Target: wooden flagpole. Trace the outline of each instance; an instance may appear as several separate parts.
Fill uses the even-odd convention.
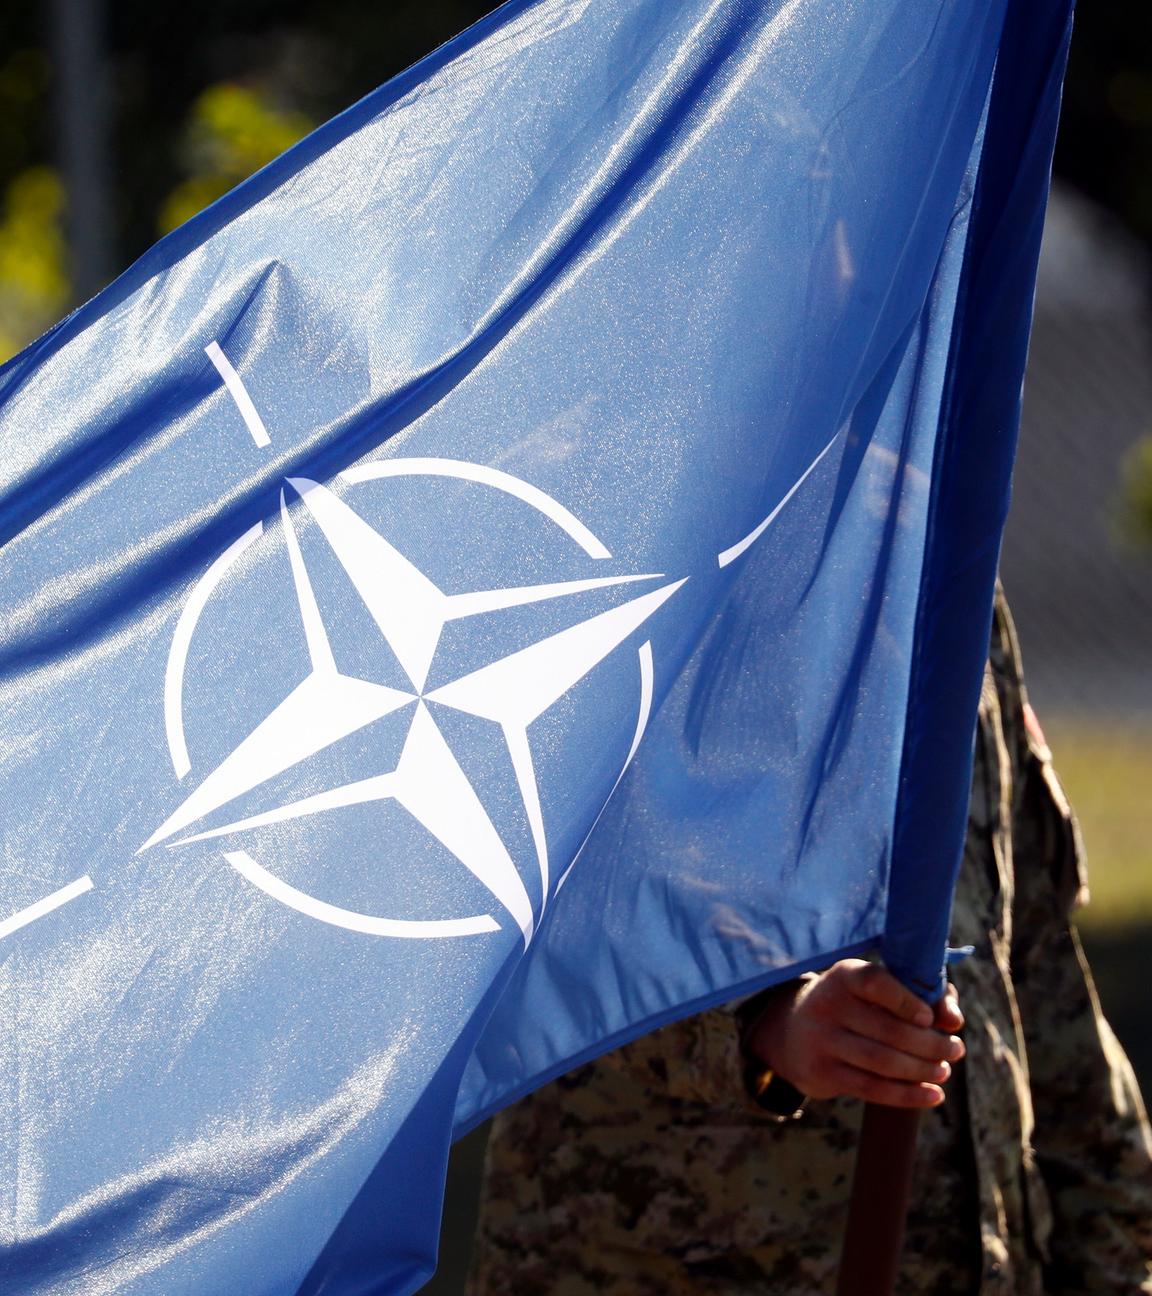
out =
[[[838,1276],[837,1296],[891,1296],[899,1270],[920,1116],[919,1110],[887,1107],[869,1103],[865,1108]]]

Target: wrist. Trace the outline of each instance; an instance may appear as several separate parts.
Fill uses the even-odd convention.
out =
[[[789,1022],[798,1003],[812,983],[818,979],[818,973],[806,973],[795,979],[778,986],[772,987],[744,1003],[737,1012],[740,1050],[743,1058],[780,1074],[789,1071],[787,1042]]]
[[[770,989],[746,1002],[737,1012],[745,1089],[749,1098],[771,1118],[780,1122],[797,1119],[802,1113],[808,1097],[779,1069],[782,1062],[787,1070],[786,1052],[783,1043],[787,1033],[787,1021],[810,981],[816,979],[816,974],[806,974],[800,978]]]

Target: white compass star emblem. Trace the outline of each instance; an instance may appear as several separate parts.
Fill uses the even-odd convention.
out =
[[[398,803],[487,887],[530,940],[537,918],[516,864],[437,723],[434,708],[441,705],[498,724],[508,752],[531,832],[540,873],[542,909],[551,886],[547,841],[528,731],[530,725],[639,628],[685,581],[664,584],[500,658],[426,693],[425,687],[445,624],[451,621],[605,587],[660,580],[657,575],[625,575],[446,595],[333,491],[307,478],[288,482],[322,532],[410,682],[410,689],[397,689],[344,674],[339,671],[292,523],[286,493],[281,491],[280,511],[310,663],[310,673],[210,772],[141,847],[142,851],[163,842],[180,845],[386,798]],[[196,830],[208,816],[357,731],[407,706],[413,712],[396,768],[230,822]],[[489,916],[421,923],[365,918],[359,929],[394,935],[462,934],[497,928]],[[319,917],[346,912],[307,898],[270,876],[241,851],[228,856],[231,863],[271,893]]]

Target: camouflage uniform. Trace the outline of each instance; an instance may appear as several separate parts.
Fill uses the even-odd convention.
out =
[[[1078,834],[1037,725],[1029,722],[1012,625],[1000,601],[981,703],[969,829],[953,921],[953,942],[976,945],[976,956],[953,969],[967,1021],[968,1058],[956,1068],[945,1105],[924,1115],[900,1292],[954,1296],[1152,1292],[1152,1141],[1134,1077],[1100,1010],[1069,914],[1086,895]],[[568,1075],[497,1117],[490,1141],[482,1213],[468,1296],[734,1296],[751,1293],[803,1296],[832,1292],[861,1108],[853,1099],[812,1102],[801,1121],[771,1124],[743,1095],[733,1012],[722,1008],[665,1028]]]

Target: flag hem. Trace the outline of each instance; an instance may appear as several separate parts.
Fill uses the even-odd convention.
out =
[[[783,984],[808,972],[829,967],[842,959],[861,956],[878,951],[882,937],[878,934],[829,952],[773,970],[673,1006],[602,1039],[545,1071],[534,1073],[531,1081],[504,1092],[498,1100],[489,1103],[455,1124],[452,1134],[452,1141],[460,1139],[501,1110],[563,1075],[663,1027],[732,1001],[744,998],[777,984]]]
[[[971,781],[976,712],[988,648],[1000,547],[1009,503],[1040,246],[1073,10],[1072,0],[1010,0],[1002,31],[962,267],[956,320],[948,357],[949,384],[941,411],[913,649],[893,844],[887,923],[880,946],[888,968],[913,991],[934,1001],[946,985],[945,956],[951,903],[961,863]],[[951,857],[939,905],[924,905],[925,861],[939,855],[940,844],[948,841]],[[987,308],[974,319],[973,300],[981,300]]]

